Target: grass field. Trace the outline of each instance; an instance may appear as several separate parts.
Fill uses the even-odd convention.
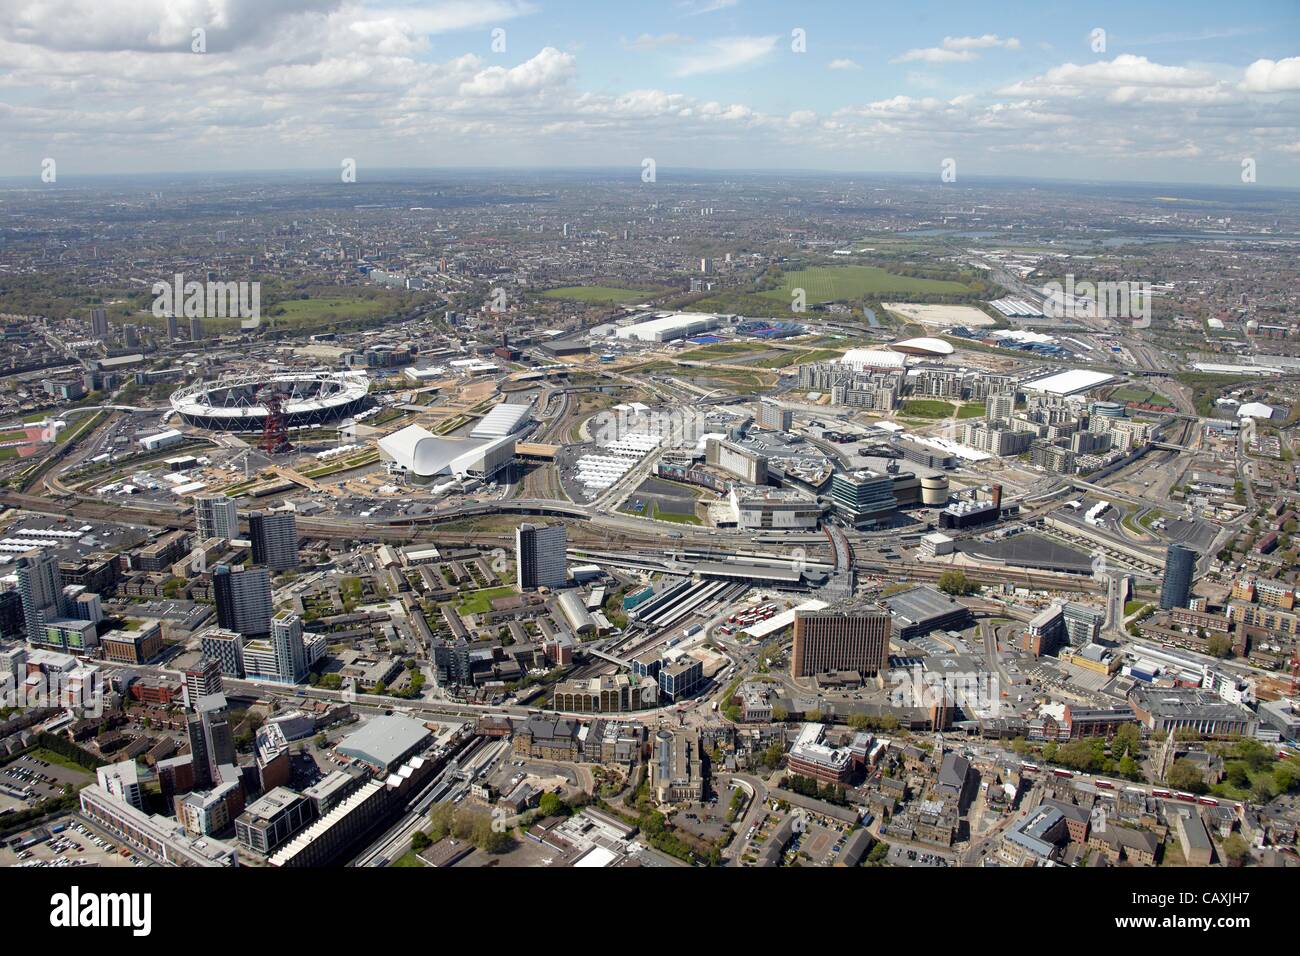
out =
[[[79,773],[90,775],[92,771],[59,754],[45,748],[39,747],[29,752],[29,756]]]
[[[633,289],[599,286],[569,286],[546,290],[540,294],[546,298],[565,299],[595,304],[612,304],[641,301],[654,297],[656,293]]]
[[[715,380],[738,394],[756,394],[772,387],[777,382],[777,376],[773,373],[757,369],[751,373],[739,369],[719,368],[702,369],[680,366],[672,362],[660,361],[623,369],[626,374],[660,374],[692,380],[702,379],[707,381],[696,383],[709,388],[709,382]]]
[[[667,522],[691,525],[702,525],[701,519],[692,514],[684,514],[662,511],[657,504],[655,504],[653,514],[653,519]]]
[[[902,413],[907,416],[926,419],[940,419],[950,417],[954,411],[954,405],[939,400],[922,399],[920,400],[909,400],[902,403]]]
[[[702,346],[683,352],[680,357],[685,360],[696,361],[720,360],[752,365],[756,368],[778,369],[797,364],[828,361],[839,358],[843,353],[843,349],[817,348],[780,350],[780,354],[768,356],[752,362],[746,362],[745,357],[772,350],[765,343],[735,342],[722,342]]]
[[[490,601],[516,593],[513,586],[504,586],[478,590],[467,593],[462,599],[457,608],[458,612],[462,614],[472,614],[485,613],[491,609]]]
[[[735,358],[743,355],[754,354],[766,350],[766,346],[757,343],[741,342],[719,342],[700,346],[684,351],[680,357],[685,360],[698,361],[713,359]]]
[[[315,479],[372,464],[379,459],[378,449],[367,449],[361,453],[317,468],[302,472],[303,476],[310,479]]]
[[[313,325],[334,322],[378,317],[395,309],[396,300],[387,298],[373,299],[345,296],[284,300],[263,310],[263,319],[273,319],[277,324],[292,325]]]
[[[0,442],[26,441],[27,436],[26,430],[18,430],[0,433]]]
[[[793,365],[832,361],[839,359],[845,351],[838,349],[815,348],[804,351],[798,352],[792,350],[783,352],[780,356],[772,356],[752,363],[756,367],[775,369],[783,368]]]
[[[85,417],[79,425],[70,425],[59,432],[55,440],[55,444],[63,444],[91,431],[105,418],[107,413],[102,410],[90,416]]]
[[[654,502],[651,514],[630,510],[630,504],[619,509],[621,513],[640,518],[646,518],[673,523],[698,526],[704,523],[693,514],[681,514],[661,510],[658,504]]]
[[[1109,397],[1111,401],[1122,402],[1130,402],[1171,406],[1175,404],[1165,396],[1143,385],[1124,385],[1112,392]]]
[[[986,414],[986,406],[976,403],[969,403],[964,405],[958,410],[957,415],[958,419],[966,419],[982,417]]]
[[[786,273],[780,288],[757,293],[763,297],[783,303],[790,303],[794,288],[804,288],[809,303],[846,300],[885,294],[915,294],[958,295],[971,291],[967,286],[959,282],[918,278],[896,275],[876,266],[822,266]]]

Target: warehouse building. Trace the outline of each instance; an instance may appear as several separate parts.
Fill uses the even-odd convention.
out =
[[[422,750],[432,737],[432,733],[420,722],[398,714],[374,717],[359,729],[346,737],[337,748],[338,753],[355,759],[385,773]]]
[[[523,404],[502,403],[493,408],[488,414],[483,417],[470,433],[470,437],[475,439],[500,438],[514,434],[523,429],[531,421],[531,406]]]
[[[721,323],[716,315],[700,313],[671,313],[642,322],[618,328],[614,334],[618,340],[651,343],[660,343],[674,341],[714,329]]]
[[[971,624],[972,618],[970,610],[953,597],[927,585],[919,585],[910,589],[886,596],[880,601],[891,611],[893,622],[893,635],[896,639],[907,640],[922,636],[936,630],[959,630]]]

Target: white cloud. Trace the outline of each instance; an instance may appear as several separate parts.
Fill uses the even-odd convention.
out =
[[[838,58],[831,61],[828,65],[828,69],[839,71],[852,71],[861,70],[862,68],[856,61],[846,58]]]
[[[767,57],[775,51],[779,36],[733,36],[720,38],[711,42],[700,52],[682,60],[674,73],[680,77],[711,73],[725,72],[750,66]]]
[[[997,48],[1019,50],[1021,45],[1019,39],[1014,37],[1004,39],[996,34],[986,34],[979,36],[945,37],[940,47],[920,48],[911,49],[890,61],[894,63],[917,62],[937,63],[958,62],[968,62],[979,58],[978,50]]]
[[[1300,91],[1300,57],[1290,57],[1277,61],[1266,59],[1258,59],[1247,67],[1241,88],[1250,92],[1285,92]]]
[[[995,34],[985,34],[978,37],[945,37],[941,45],[944,49],[956,51],[995,48],[1020,49],[1020,41],[1014,37],[1003,39]]]
[[[675,33],[669,33],[658,35],[644,33],[630,41],[624,39],[622,44],[625,48],[647,51],[665,47],[688,45],[694,42],[693,38]]]
[[[552,47],[546,47],[530,60],[511,68],[493,66],[478,73],[471,79],[459,85],[459,93],[469,96],[511,96],[535,93],[567,83],[575,74],[575,58]]]
[[[688,16],[698,16],[732,8],[738,5],[739,0],[681,0],[677,5]]]
[[[1068,63],[1055,67],[1040,75],[1005,87],[1002,92],[1011,95],[1022,95],[1069,99],[1087,99],[1102,97],[1113,103],[1150,102],[1214,105],[1230,103],[1241,98],[1231,89],[1231,84],[1204,69],[1155,63],[1142,56],[1122,54],[1109,61],[1099,61],[1082,65]]]
[[[890,61],[891,63],[920,62],[936,63],[955,62],[967,62],[977,59],[978,55],[972,51],[967,50],[957,51],[936,47],[911,49]]]

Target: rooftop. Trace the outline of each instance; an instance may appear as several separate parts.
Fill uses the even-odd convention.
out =
[[[387,769],[431,736],[431,732],[419,721],[397,714],[375,717],[344,739],[338,747],[338,751]]]

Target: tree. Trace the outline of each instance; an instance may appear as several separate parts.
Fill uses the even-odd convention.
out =
[[[1140,753],[1141,743],[1141,732],[1136,724],[1124,724],[1117,729],[1111,744],[1113,755],[1131,755],[1136,758]]]
[[[440,841],[450,834],[455,816],[455,805],[451,803],[437,803],[430,812],[430,819],[431,827],[429,835],[434,842]]]
[[[938,583],[940,589],[948,594],[956,596],[967,595],[974,591],[974,586],[961,570],[952,569],[942,572]]]
[[[509,833],[495,828],[493,819],[486,814],[474,814],[470,829],[469,837],[478,848],[486,852],[494,854],[500,853],[509,847],[511,840]]]
[[[539,799],[538,808],[539,813],[545,817],[553,816],[562,814],[566,808],[564,803],[557,794],[551,792],[547,792],[542,794]]]
[[[1286,793],[1296,788],[1297,782],[1297,776],[1295,771],[1289,766],[1279,765],[1273,770],[1273,782],[1279,793]]]
[[[1232,645],[1231,639],[1227,635],[1217,634],[1207,640],[1207,652],[1212,656],[1220,658],[1226,658],[1231,655]]]
[[[1251,783],[1249,775],[1248,767],[1245,761],[1235,760],[1229,762],[1226,767],[1226,774],[1228,782],[1233,786],[1237,788],[1249,788]]]
[[[1141,774],[1139,766],[1132,756],[1126,753],[1120,760],[1118,764],[1118,773],[1125,778],[1135,780],[1140,779]]]
[[[432,842],[429,836],[423,831],[417,831],[413,836],[411,840],[411,851],[418,853],[430,846]]]
[[[1193,793],[1205,793],[1207,788],[1200,770],[1193,762],[1185,758],[1176,759],[1167,774],[1167,783],[1178,790]]]
[[[784,746],[779,742],[774,742],[764,750],[760,761],[763,766],[770,768],[775,768],[779,763],[784,753]]]
[[[1222,844],[1223,855],[1228,864],[1233,867],[1243,866],[1249,857],[1249,848],[1243,837],[1237,833],[1232,833]]]

